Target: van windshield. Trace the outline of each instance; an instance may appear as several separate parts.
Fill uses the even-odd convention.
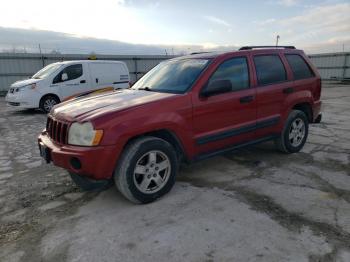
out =
[[[54,63],[56,64],[51,64],[43,68],[31,77],[33,78],[31,79],[42,79],[46,77],[57,70],[59,68],[63,65],[62,64],[58,64]]]
[[[179,93],[183,93],[187,91],[207,65],[209,60],[205,59],[184,59],[182,60],[175,60],[163,62],[158,65],[151,70],[133,85],[132,89],[152,91],[156,92]]]

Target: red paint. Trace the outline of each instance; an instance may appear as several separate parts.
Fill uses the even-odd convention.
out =
[[[180,142],[189,161],[199,154],[223,148],[233,144],[245,142],[281,132],[285,121],[289,113],[296,104],[306,103],[311,107],[313,121],[320,114],[320,98],[321,86],[320,77],[313,65],[301,50],[285,49],[260,49],[256,50],[239,51],[216,55],[212,54],[195,55],[196,58],[203,57],[213,59],[210,64],[197,80],[190,91],[184,94],[173,94],[131,90],[118,91],[76,101],[63,103],[57,106],[52,114],[53,118],[70,122],[76,121],[80,122],[91,121],[96,129],[104,129],[104,134],[100,145],[95,147],[86,147],[66,145],[60,145],[53,143],[44,130],[38,139],[50,149],[53,163],[70,171],[96,179],[111,178],[119,157],[124,147],[129,140],[137,136],[154,131],[166,129],[172,132]],[[199,97],[200,91],[215,70],[224,61],[235,56],[240,57],[244,56],[248,58],[250,75],[250,88],[244,90],[222,94],[206,98]],[[278,54],[281,58],[287,72],[288,81],[282,83],[259,87],[257,81],[253,58],[257,54],[270,54],[273,53]],[[275,125],[248,132],[200,145],[196,143],[196,139],[251,125],[276,117],[280,117],[279,122]],[[309,64],[316,76],[309,79],[294,81],[292,72],[286,59],[284,53],[300,54]],[[76,170],[69,164],[72,156],[78,157],[82,163],[81,170]],[[238,99],[245,96],[254,96],[254,101],[242,105]],[[285,94],[282,90],[288,87],[294,88],[295,92],[290,94]]]

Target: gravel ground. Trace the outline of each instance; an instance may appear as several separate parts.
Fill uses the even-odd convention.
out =
[[[168,195],[154,203],[146,205],[134,205],[124,199],[113,187],[101,193],[83,192],[74,185],[64,170],[44,163],[39,156],[35,138],[45,126],[46,116],[38,111],[20,111],[6,107],[4,99],[0,97],[0,261],[204,261],[350,261],[350,85],[328,85],[323,90],[323,123],[311,126],[308,141],[301,153],[286,155],[276,152],[271,142],[234,153],[220,156],[188,166],[181,167],[176,185]]]

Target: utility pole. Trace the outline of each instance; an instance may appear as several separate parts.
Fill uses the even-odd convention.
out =
[[[281,36],[277,35],[276,40],[276,46],[277,48],[278,44],[280,37]]]

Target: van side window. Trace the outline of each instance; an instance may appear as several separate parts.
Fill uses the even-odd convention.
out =
[[[220,65],[214,73],[209,80],[209,84],[214,81],[221,80],[230,80],[232,85],[232,91],[235,91],[249,88],[249,72],[248,68],[247,59],[243,57],[237,57],[239,58],[234,58],[227,60]]]
[[[67,81],[76,79],[83,75],[83,71],[82,64],[74,64],[76,65],[72,65],[68,66],[65,68],[54,78],[53,83],[53,84]],[[67,80],[63,81],[62,80],[62,74],[63,74],[66,73],[68,77]]]
[[[256,55],[258,56],[254,56],[254,60],[257,76],[259,86],[260,85],[267,85],[282,82],[287,80],[287,76],[286,71],[282,62],[279,56],[277,55]]]
[[[290,66],[292,70],[293,74],[295,80],[310,78],[314,77],[314,73],[312,72],[310,68],[306,62],[300,55],[296,54],[287,54],[285,55]]]

